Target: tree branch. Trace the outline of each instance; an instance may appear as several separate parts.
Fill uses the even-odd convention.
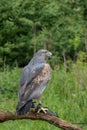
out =
[[[24,115],[20,115],[20,116],[15,114],[15,113],[7,111],[0,111],[0,123],[10,120],[15,120],[24,119],[39,120],[45,121],[51,124],[64,130],[83,130],[81,128],[77,127],[77,126],[63,120],[55,116],[42,113],[36,113],[32,111],[31,110],[28,114]]]

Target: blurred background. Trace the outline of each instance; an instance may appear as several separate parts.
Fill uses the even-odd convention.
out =
[[[85,0],[45,0],[15,0],[0,0],[0,109],[3,110],[15,111],[16,106],[17,102],[17,94],[20,77],[21,72],[23,67],[29,62],[38,49],[47,49],[53,53],[52,58],[48,62],[50,63],[52,70],[52,76],[51,81],[48,87],[45,91],[42,100],[44,105],[49,107],[50,109],[59,114],[59,116],[65,120],[76,123],[87,123],[87,1]],[[36,130],[40,129],[43,130],[47,130],[54,129],[56,130],[59,129],[45,122],[25,120],[18,121],[9,121],[1,124],[0,127],[1,130],[25,130],[32,129]],[[87,124],[79,124],[79,126],[85,130],[87,129]]]

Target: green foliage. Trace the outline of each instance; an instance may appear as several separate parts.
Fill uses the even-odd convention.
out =
[[[85,0],[81,1],[81,0],[77,1],[63,0],[65,1],[57,0],[50,1],[50,0],[45,1],[41,0],[40,1],[36,0],[30,1],[32,0],[11,0],[5,1],[7,0],[1,0],[0,3],[0,55],[0,66],[3,66],[4,62],[4,58],[5,60],[5,64],[14,66],[15,62],[16,61],[19,66],[24,66],[30,60],[33,55],[33,53],[37,50],[41,48],[46,48],[50,50],[54,53],[54,51],[56,55],[54,59],[56,60],[58,56],[59,58],[60,59],[55,62],[56,63],[63,60],[63,52],[65,52],[65,55],[67,59],[74,59],[79,52],[82,51],[84,52],[85,48],[84,44],[85,40],[84,41],[85,35],[84,35],[86,28],[87,24],[86,23],[86,13],[87,8],[86,4],[87,2]]]
[[[17,87],[19,82],[20,72],[22,70],[18,69],[15,68],[9,71],[9,69],[8,67],[5,71],[4,69],[4,72],[0,72],[0,95],[2,95],[3,96],[4,94],[4,98],[15,98],[17,96],[17,92],[18,88]]]
[[[52,76],[52,79],[48,87],[45,91],[42,99],[44,106],[48,106],[50,109],[59,114],[60,117],[71,122],[87,122],[87,116],[86,118],[87,112],[87,64],[85,63],[87,59],[87,54],[85,44],[87,40],[86,34],[87,22],[87,0],[77,0],[79,1],[71,0],[45,0],[47,1],[41,0],[0,0],[0,71],[0,109],[6,110],[10,110],[14,111],[16,107],[18,101],[17,97],[17,93],[19,82],[19,78],[21,70],[13,67],[15,66],[23,66],[27,64],[32,57],[35,51],[42,48],[45,48],[51,51],[53,54],[52,58],[49,61],[54,69]],[[45,122],[25,120],[18,121],[11,121],[0,124],[0,129],[5,130],[10,130],[8,129],[15,130],[25,130],[32,129],[37,130],[39,129],[44,130],[49,129],[47,130],[53,129],[57,130],[57,128]],[[64,62],[68,68],[68,72],[66,72],[62,65],[58,65]],[[81,124],[81,127],[85,130],[87,129],[87,126]],[[76,64],[72,64],[72,60],[75,61],[77,57]],[[9,70],[9,65],[15,69]]]
[[[51,81],[49,85],[46,89],[43,96],[42,97],[43,106],[47,106],[48,107],[53,111],[57,113],[62,118],[68,121],[76,123],[77,122],[83,122],[81,123],[87,122],[87,116],[86,118],[87,112],[87,64],[85,63],[83,63],[78,60],[79,61],[75,64],[72,64],[69,72],[65,72],[64,68],[60,69],[58,65],[53,72],[52,70],[52,77]],[[21,71],[21,69],[18,69],[14,68],[16,69],[10,70],[8,69],[3,72],[0,72],[0,101],[0,109],[5,110],[15,111],[16,106],[18,101],[17,96],[17,92],[19,80],[19,76]],[[12,121],[6,122],[1,124],[0,127],[2,130],[6,129],[7,130],[11,129],[20,130],[34,129],[36,130],[40,129],[42,130],[49,129],[47,130],[54,129],[56,130],[59,129],[45,122],[35,121],[25,120],[21,120],[19,121]],[[85,125],[79,125],[85,130],[87,129],[87,126]]]

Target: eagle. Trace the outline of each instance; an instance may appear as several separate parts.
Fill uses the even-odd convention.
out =
[[[23,115],[30,111],[30,110],[34,105],[34,100],[38,99],[38,103],[37,107],[38,109],[40,105],[40,110],[42,106],[41,100],[41,97],[43,92],[47,86],[51,78],[51,70],[50,65],[46,62],[47,57],[51,56],[52,54],[51,52],[47,50],[42,49],[38,51],[31,60],[23,69],[22,73],[21,74],[19,86],[18,93],[18,103],[16,109],[17,116],[18,115]],[[42,110],[45,112],[47,111]]]

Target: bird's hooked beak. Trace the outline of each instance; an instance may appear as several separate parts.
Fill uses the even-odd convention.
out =
[[[52,53],[48,51],[46,54],[47,58],[48,57],[52,56]]]

